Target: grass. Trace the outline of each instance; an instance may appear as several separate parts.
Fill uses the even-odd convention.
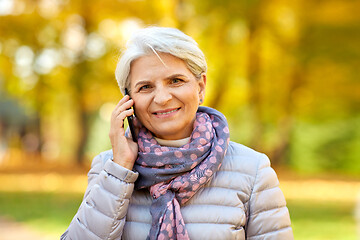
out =
[[[291,215],[292,225],[294,233],[295,239],[300,240],[339,240],[337,239],[346,240],[356,240],[356,223],[354,217],[354,203],[344,202],[318,201],[308,201],[290,200],[292,201],[287,201],[289,210]]]
[[[16,221],[24,223],[37,230],[48,234],[52,234],[60,236],[66,229],[77,210],[82,200],[82,194],[68,193],[64,194],[60,193],[28,192],[0,192],[0,215],[4,216]]]
[[[82,194],[74,193],[70,194],[56,193],[32,192],[17,192],[13,193],[7,192],[0,192],[0,215],[9,217],[17,221],[25,223],[33,228],[48,234],[52,234],[59,237],[66,229],[80,204],[82,198]],[[353,215],[354,203],[345,202],[297,200],[288,200],[288,206],[291,216],[295,239],[300,240],[330,240],[334,239],[351,240],[356,240],[356,225]]]

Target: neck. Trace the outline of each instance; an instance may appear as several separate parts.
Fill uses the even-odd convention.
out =
[[[155,136],[156,141],[161,145],[163,146],[174,147],[180,147],[188,143],[189,143],[190,139],[190,137],[185,138],[176,140],[168,140],[157,138]]]

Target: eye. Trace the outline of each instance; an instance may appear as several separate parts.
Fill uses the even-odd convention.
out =
[[[140,91],[138,92],[144,91],[152,87],[149,85],[144,85],[140,87],[138,91]]]
[[[175,84],[183,82],[183,80],[179,78],[174,78],[170,80],[172,81],[171,82]]]

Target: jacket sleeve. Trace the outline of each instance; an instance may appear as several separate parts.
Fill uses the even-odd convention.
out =
[[[294,239],[290,220],[289,212],[286,206],[286,202],[283,194],[279,187],[279,182],[276,173],[270,166],[270,162],[266,155],[262,154],[261,153],[256,175],[248,206],[248,220],[246,230],[247,240],[257,240],[264,239],[269,240],[273,239],[280,240],[290,240]]]
[[[88,185],[82,202],[77,212],[65,233],[59,239],[70,240],[85,239],[89,240],[108,239],[120,239],[122,234],[123,229],[125,222],[129,201],[133,191],[134,183],[138,176],[138,174],[120,166],[109,159],[112,156],[106,156],[106,154],[100,154],[94,158],[91,168],[88,174]]]

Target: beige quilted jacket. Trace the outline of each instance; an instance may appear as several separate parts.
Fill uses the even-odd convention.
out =
[[[279,181],[266,156],[237,143],[231,142],[220,170],[214,176],[212,180],[181,208],[182,213],[190,239],[218,240],[223,239],[244,239],[253,240],[266,239],[289,240],[294,239],[291,227],[289,214],[284,197],[279,187]],[[134,191],[134,183],[139,175],[124,168],[109,160],[113,152],[107,151],[100,154],[94,158],[91,169],[88,174],[88,186],[83,200],[79,209],[66,232],[62,235],[60,239],[87,239],[129,239],[133,240],[146,239],[151,225],[151,217],[149,209],[152,201],[148,191]]]

